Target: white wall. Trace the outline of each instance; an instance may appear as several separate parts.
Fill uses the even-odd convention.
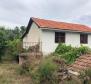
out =
[[[66,32],[65,39],[66,37],[65,42],[68,46],[69,45],[71,44],[71,46],[75,47],[79,47],[80,45],[80,33],[70,32]]]
[[[88,34],[88,43],[86,44],[80,44],[80,33],[66,33],[66,43],[67,45],[71,44],[71,46],[76,47],[80,47],[81,45],[90,47],[91,49],[91,34]]]
[[[54,52],[58,44],[59,43],[55,43],[55,31],[45,30],[43,31],[42,32],[42,50],[44,54],[44,55]],[[65,32],[65,43],[66,45],[70,45],[74,47],[79,47],[81,45],[80,42],[80,33],[70,32]],[[85,46],[91,47],[91,34],[89,35],[88,36],[88,44],[82,44]]]
[[[43,31],[42,32],[42,50],[44,55],[54,52],[56,47],[57,47],[58,44],[55,44],[55,32],[53,31],[45,30]]]
[[[91,49],[91,34],[89,34],[88,37],[88,47],[90,47]]]
[[[35,45],[37,43],[41,41],[41,31],[35,23],[32,23],[31,27],[28,33],[23,39],[23,48],[27,48],[31,45]]]

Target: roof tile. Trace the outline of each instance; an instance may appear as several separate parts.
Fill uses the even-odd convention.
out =
[[[32,18],[32,19],[40,28],[44,28],[55,29],[68,30],[76,31],[85,32],[91,32],[91,28],[87,26],[79,24],[68,23],[64,22],[59,22],[50,20],[46,20],[37,18]]]

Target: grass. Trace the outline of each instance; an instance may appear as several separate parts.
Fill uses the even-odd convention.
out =
[[[4,64],[0,64],[0,84],[32,84],[31,79],[31,77],[27,75],[28,76],[24,75],[19,75],[17,72],[18,67],[19,69],[19,65],[17,64],[9,64],[11,63],[6,64],[2,63]]]

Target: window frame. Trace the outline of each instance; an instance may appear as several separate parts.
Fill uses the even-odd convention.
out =
[[[65,43],[65,32],[55,32],[55,43]]]
[[[80,34],[80,44],[88,44],[88,34],[82,34],[84,33]]]

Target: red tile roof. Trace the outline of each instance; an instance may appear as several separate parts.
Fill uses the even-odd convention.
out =
[[[91,55],[82,55],[84,56],[80,56],[75,62],[75,63],[72,64],[69,69],[75,71],[80,72],[78,71],[89,69],[87,68],[91,68]]]
[[[30,28],[31,28],[32,22],[35,22],[38,26],[38,27],[42,29],[47,29],[45,28],[49,29],[52,29],[65,30],[79,32],[87,32],[91,33],[91,28],[87,26],[79,24],[76,24],[64,22],[60,22],[49,20],[41,19],[32,17],[32,19],[31,17],[27,27],[26,31],[21,38],[22,38],[28,33]]]
[[[64,22],[59,22],[50,20],[46,20],[37,18],[32,18],[33,21],[41,28],[55,29],[65,30],[69,30],[83,32],[91,32],[91,28],[87,26],[79,24],[68,23]]]

